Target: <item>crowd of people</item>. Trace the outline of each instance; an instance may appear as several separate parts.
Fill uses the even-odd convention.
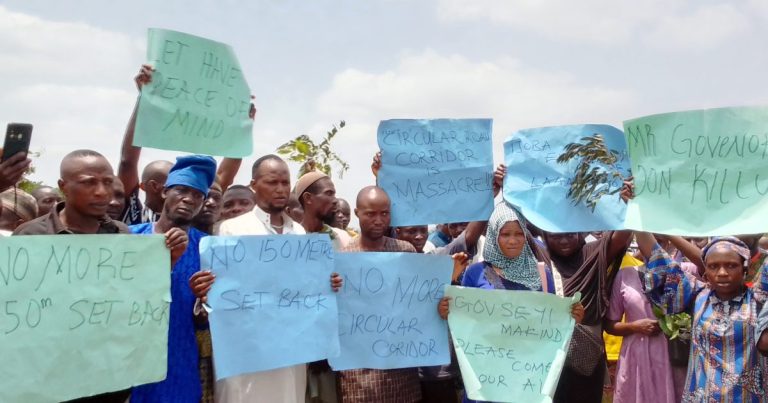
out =
[[[171,303],[168,340],[167,378],[163,381],[76,400],[82,402],[311,402],[445,402],[471,401],[462,394],[461,374],[455,361],[444,366],[385,370],[360,369],[335,372],[323,361],[215,380],[206,301],[216,276],[200,264],[199,240],[208,235],[273,235],[319,233],[328,235],[338,253],[367,251],[445,254],[454,257],[452,284],[488,289],[540,291],[566,297],[581,293],[581,301],[572,306],[571,314],[577,324],[553,401],[600,403],[608,375],[603,332],[624,337],[615,376],[614,402],[767,402],[766,379],[768,368],[768,310],[763,309],[768,290],[768,253],[759,234],[695,239],[625,230],[600,233],[545,233],[536,228],[513,206],[500,199],[487,222],[439,223],[431,234],[429,225],[390,227],[391,203],[386,191],[374,184],[381,162],[380,154],[373,158],[371,184],[358,192],[353,206],[337,196],[331,176],[310,170],[293,184],[287,163],[274,154],[261,156],[253,163],[249,184],[232,184],[242,161],[225,157],[220,164],[207,155],[179,156],[176,161],[153,161],[139,173],[140,148],[132,144],[137,110],[133,111],[124,136],[116,174],[110,161],[96,150],[74,150],[62,159],[57,187],[39,186],[30,195],[16,187],[31,162],[22,152],[0,163],[0,236],[79,234],[164,234],[171,258]],[[690,314],[689,328],[677,331],[686,349],[682,359],[671,357],[671,343],[662,331],[663,315]],[[139,88],[152,80],[152,67],[143,65],[135,81]],[[502,164],[494,173],[494,193],[498,196],[506,170]],[[444,298],[435,308],[444,319],[450,315],[450,299]],[[328,284],[334,292],[344,286],[340,276],[333,274]],[[353,211],[359,222],[359,232],[348,227]],[[634,196],[629,181],[621,193],[625,200]],[[639,250],[631,252],[635,240]]]

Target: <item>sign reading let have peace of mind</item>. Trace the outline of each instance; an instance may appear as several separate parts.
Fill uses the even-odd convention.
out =
[[[391,226],[423,225],[445,223],[487,220],[493,209],[492,119],[396,119],[381,121],[378,130],[378,144],[382,154],[382,166],[378,176],[378,184],[387,191],[392,203]]]
[[[142,87],[134,136],[134,145],[148,147],[238,158],[250,155],[252,151],[252,121],[249,117],[250,105],[250,91],[233,50],[228,45],[203,38],[169,30],[149,29],[147,59],[154,69],[151,82]]]

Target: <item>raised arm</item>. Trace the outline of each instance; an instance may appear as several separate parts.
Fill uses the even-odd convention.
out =
[[[630,244],[633,235],[633,231],[625,230],[621,231],[616,231],[612,233],[607,253],[608,261],[612,262],[625,253]]]
[[[696,296],[707,286],[690,274],[684,272],[681,268],[656,241],[652,234],[645,232],[636,232],[639,248],[650,256],[646,264],[647,272],[644,279],[644,286],[653,302],[666,306],[666,314],[677,313],[687,311]]]
[[[217,170],[216,177],[216,182],[222,187],[222,192],[227,190],[226,189],[234,183],[234,179],[237,174],[242,162],[242,159],[224,158],[220,164]]]
[[[138,98],[136,104],[132,113],[125,131],[121,148],[121,152],[120,161],[118,167],[118,177],[122,182],[125,188],[127,195],[133,193],[139,185],[139,174],[138,165],[141,153],[141,147],[137,147],[133,145],[135,126],[139,102]],[[142,86],[151,82],[153,68],[149,65],[142,65],[139,73],[134,79],[137,89],[141,91]]]
[[[702,250],[691,242],[679,236],[670,236],[669,238],[672,243],[689,261],[693,263],[698,267],[700,271],[704,269],[704,263],[702,259]]]

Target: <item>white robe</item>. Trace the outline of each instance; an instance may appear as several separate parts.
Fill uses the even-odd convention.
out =
[[[260,403],[304,403],[305,399],[307,377],[306,364],[301,364],[288,367],[242,375],[223,379],[216,382],[215,389],[215,402],[220,403]],[[252,211],[237,217],[224,221],[219,228],[219,235],[268,235],[277,233],[270,224],[270,215],[256,206]],[[305,234],[305,230],[300,224],[293,221],[287,214],[283,214],[283,234]]]

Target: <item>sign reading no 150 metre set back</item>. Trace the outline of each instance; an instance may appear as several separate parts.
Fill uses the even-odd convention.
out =
[[[382,166],[378,177],[379,185],[386,190],[392,202],[392,226],[400,226],[487,220],[492,210],[493,198],[492,119],[444,119],[426,120],[396,119],[382,121],[378,128],[378,142],[382,155]]]

